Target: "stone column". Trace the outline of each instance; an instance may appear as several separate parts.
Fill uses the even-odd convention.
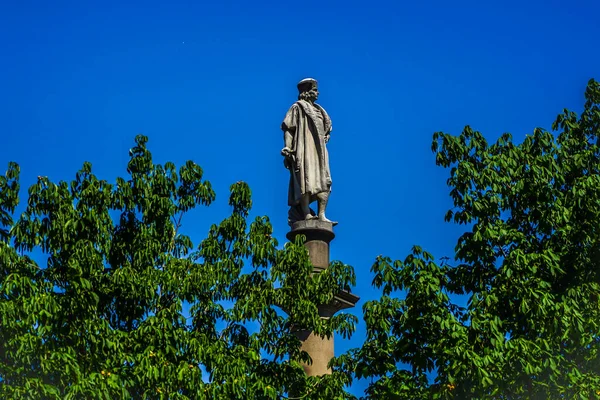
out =
[[[297,235],[301,234],[306,237],[305,246],[308,251],[313,268],[313,273],[319,273],[325,270],[329,265],[330,243],[335,237],[331,223],[315,219],[295,222],[287,236],[290,241],[294,241]],[[302,343],[301,349],[307,352],[313,361],[311,365],[304,364],[304,370],[308,376],[318,376],[332,373],[327,365],[334,356],[334,338],[323,338],[311,332],[305,331],[297,334]],[[322,318],[329,318],[342,309],[354,307],[359,298],[349,292],[340,292],[331,303],[319,306],[319,313]]]

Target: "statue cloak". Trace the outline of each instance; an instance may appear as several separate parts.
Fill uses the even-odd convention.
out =
[[[331,120],[325,110],[318,104],[311,105],[308,101],[299,100],[289,109],[282,124],[282,130],[290,132],[293,138],[292,145],[293,160],[290,166],[290,181],[288,195],[288,203],[291,207],[298,205],[303,194],[309,193],[311,197],[311,202],[316,200],[316,194],[330,191],[332,182],[329,164],[328,152],[326,147],[325,138],[332,130]],[[316,109],[321,110],[322,118],[315,114]]]

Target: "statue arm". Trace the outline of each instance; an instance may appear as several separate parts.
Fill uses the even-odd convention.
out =
[[[284,133],[284,144],[286,148],[291,149],[293,148],[293,136],[291,131],[287,130]]]
[[[296,127],[297,115],[298,111],[298,107],[295,103],[288,111],[284,120],[282,124],[282,129],[284,133],[284,148],[282,151],[282,155],[289,157],[293,151],[294,145],[294,135]]]

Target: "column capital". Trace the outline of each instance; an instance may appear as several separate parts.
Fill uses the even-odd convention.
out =
[[[334,239],[335,235],[333,231],[333,226],[331,222],[327,222],[316,219],[309,220],[298,221],[292,224],[291,229],[286,235],[287,239],[293,242],[298,234],[306,235],[306,241],[308,242],[314,240],[322,241],[328,244]]]

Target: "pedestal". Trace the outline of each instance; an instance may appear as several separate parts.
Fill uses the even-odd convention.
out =
[[[335,237],[331,223],[315,219],[295,222],[291,230],[286,236],[290,241],[294,241],[297,235],[303,234],[306,238],[305,245],[308,251],[310,260],[313,265],[313,273],[319,273],[328,268],[330,259],[330,243]],[[298,336],[302,343],[301,349],[309,354],[312,360],[312,364],[303,366],[307,376],[318,376],[332,373],[327,365],[334,356],[334,338],[323,338],[311,332],[306,331],[298,333]],[[360,297],[344,291],[338,294],[330,303],[319,306],[319,315],[323,318],[329,318],[342,309],[354,307]]]
[[[323,222],[316,219],[295,222],[292,226],[292,229],[287,233],[286,237],[293,242],[298,235],[305,235],[306,239],[305,246],[308,250],[310,259],[316,272],[326,269],[329,264],[329,245],[335,236],[331,222]]]

